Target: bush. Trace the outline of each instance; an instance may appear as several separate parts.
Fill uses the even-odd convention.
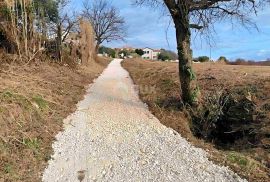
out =
[[[201,56],[197,58],[198,62],[209,62],[210,60],[211,59],[207,56]]]
[[[168,60],[176,60],[178,59],[178,55],[174,52],[169,50],[161,49],[161,53],[158,55],[158,59],[163,61]]]
[[[208,95],[205,99],[203,105],[196,110],[191,112],[192,114],[192,129],[196,136],[203,138],[209,141],[213,141],[218,144],[230,144],[242,139],[247,138],[251,141],[253,141],[255,137],[256,131],[256,123],[254,120],[254,116],[257,115],[255,105],[254,103],[240,93],[225,93],[219,92],[219,93]]]
[[[222,62],[229,63],[229,60],[224,56],[220,56],[218,60],[218,62]]]
[[[234,65],[247,65],[262,66],[270,66],[270,60],[268,59],[265,61],[261,61],[247,60],[240,58],[237,59],[233,62],[229,62],[229,64]]]
[[[99,51],[98,49],[99,54],[105,54],[103,53],[109,54],[107,55],[113,58],[115,58],[116,54],[115,50],[108,47],[103,46],[99,47]]]
[[[136,53],[141,56],[145,53],[144,52],[142,49],[136,49],[135,52]]]
[[[125,57],[131,54],[126,50],[124,49],[125,50],[121,50],[119,53],[119,55],[122,55],[123,53],[124,57]]]
[[[163,61],[168,60],[170,59],[168,55],[161,53],[158,55],[158,59]]]

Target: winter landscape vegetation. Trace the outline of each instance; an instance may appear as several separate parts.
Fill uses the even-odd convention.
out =
[[[249,181],[270,182],[270,50],[269,46],[270,28],[270,0],[264,0],[81,0],[0,0],[0,182],[39,181],[49,182],[100,181],[188,181],[192,182],[209,181]]]

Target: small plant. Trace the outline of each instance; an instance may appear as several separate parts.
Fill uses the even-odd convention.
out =
[[[3,92],[2,95],[3,98],[10,98],[14,95],[13,94],[11,91],[7,90]]]
[[[242,168],[246,168],[249,164],[249,160],[245,157],[239,154],[234,152],[230,152],[228,156],[227,157],[228,160],[232,163],[234,163],[238,165]]]
[[[11,164],[7,164],[9,163],[5,164],[4,168],[4,172],[7,174],[11,173],[12,172],[12,168]]]
[[[193,103],[197,103],[198,102],[198,98],[200,94],[200,88],[197,86],[195,90],[193,91],[191,96],[191,100]]]
[[[38,106],[41,110],[43,110],[47,108],[48,108],[48,104],[46,100],[42,99],[44,98],[40,96],[34,96],[33,99],[34,101]]]
[[[28,138],[25,139],[24,138],[22,143],[28,148],[32,150],[33,150],[33,151],[38,153],[38,152],[40,148],[40,141],[36,138],[32,139]]]

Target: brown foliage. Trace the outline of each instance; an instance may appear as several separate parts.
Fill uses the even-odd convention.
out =
[[[81,20],[80,23],[80,30],[81,28],[80,37],[80,48],[82,64],[87,65],[91,65],[93,60],[94,60],[96,52],[95,47],[95,36],[91,23],[83,20]]]

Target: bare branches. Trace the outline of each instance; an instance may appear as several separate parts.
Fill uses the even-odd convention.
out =
[[[227,19],[231,20],[233,23],[233,21],[237,21],[240,25],[247,27],[256,27],[256,25],[252,20],[250,17],[251,13],[256,14],[257,10],[260,6],[262,1],[246,0],[241,1],[237,0],[214,0],[210,1],[198,1],[193,4],[190,3],[190,16],[192,23],[199,25],[204,27],[204,30],[210,28],[208,27],[213,25],[213,23]]]
[[[139,6],[144,4],[153,7],[162,6],[166,5],[171,16],[182,16],[187,13],[189,17],[190,23],[190,28],[198,30],[202,32],[211,28],[208,28],[216,22],[228,19],[232,21],[237,21],[237,23],[247,28],[254,27],[256,28],[256,24],[252,20],[250,17],[251,14],[257,14],[258,9],[265,3],[270,1],[268,0],[209,0],[134,0],[134,3]]]
[[[109,42],[113,40],[123,40],[126,35],[126,30],[124,18],[123,18],[119,15],[118,10],[105,0],[95,0],[91,5],[89,0],[85,0],[83,4],[84,8],[83,13],[83,17],[90,21],[92,23],[96,36],[97,46],[98,46],[105,41]]]
[[[227,19],[233,20],[237,20],[238,24],[240,24],[244,26],[255,25],[255,23],[251,21],[250,16],[253,12],[256,14],[259,6],[263,3],[269,1],[269,0],[197,0],[134,0],[135,4],[140,5],[146,4],[155,8],[158,6],[162,6],[166,7],[175,25],[176,33],[177,47],[179,59],[179,73],[180,81],[181,85],[182,97],[183,102],[191,105],[196,104],[200,101],[200,91],[196,81],[196,76],[192,69],[192,65],[191,36],[191,29],[194,29],[202,33],[205,33],[205,30],[210,30],[213,26],[215,22],[220,21]]]

